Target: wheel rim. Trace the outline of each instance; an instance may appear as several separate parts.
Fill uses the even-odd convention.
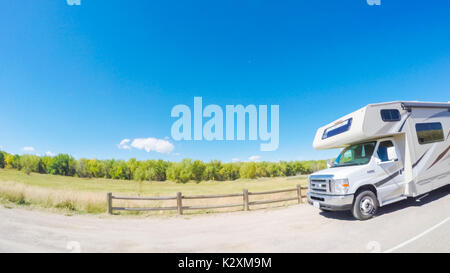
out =
[[[374,201],[371,197],[367,196],[366,196],[362,198],[360,202],[360,210],[362,214],[366,215],[370,215],[374,213],[375,208]]]

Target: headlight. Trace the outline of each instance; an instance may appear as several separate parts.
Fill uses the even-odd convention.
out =
[[[344,194],[348,192],[349,186],[348,179],[332,179],[330,185],[331,191],[335,193],[344,193]]]

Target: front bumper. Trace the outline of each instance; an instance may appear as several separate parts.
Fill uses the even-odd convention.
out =
[[[354,194],[342,195],[328,195],[309,192],[307,193],[308,203],[312,205],[314,201],[315,202],[318,202],[320,206],[321,210],[322,209],[333,211],[337,211],[350,210],[352,206]]]

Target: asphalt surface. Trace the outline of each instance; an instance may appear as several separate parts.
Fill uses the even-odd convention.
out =
[[[16,208],[11,209],[0,206],[0,252],[450,252],[450,187],[446,186],[431,193],[420,200],[406,200],[381,208],[375,218],[367,221],[357,221],[347,212],[323,213],[309,205],[300,205],[276,209],[203,215],[174,217],[138,217],[108,216],[67,216],[59,214]]]

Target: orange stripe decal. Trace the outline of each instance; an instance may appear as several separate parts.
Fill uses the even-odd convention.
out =
[[[439,155],[433,163],[427,170],[434,166],[437,162],[441,160],[450,149],[450,145],[446,150]]]

